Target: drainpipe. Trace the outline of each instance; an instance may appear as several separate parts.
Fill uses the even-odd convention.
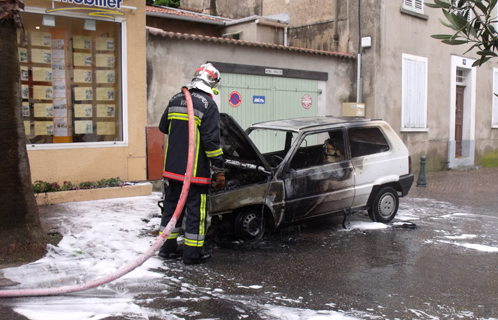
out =
[[[358,3],[358,45],[357,66],[357,101],[355,102],[360,103],[362,102],[362,87],[361,66],[361,54],[362,50],[361,39],[361,0],[359,0]]]
[[[288,28],[286,28],[288,27],[284,28],[284,46],[288,46]]]
[[[338,51],[339,47],[339,42],[338,25],[338,21],[339,13],[338,15],[339,5],[339,0],[336,0],[335,3],[335,9],[334,28],[334,32],[333,39],[335,46],[335,50]]]

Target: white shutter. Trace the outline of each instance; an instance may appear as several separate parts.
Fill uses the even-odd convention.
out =
[[[493,90],[492,95],[493,93],[492,102],[492,126],[494,127],[498,127],[498,97],[495,95],[498,94],[498,69],[494,67],[493,72]]]
[[[407,55],[403,54],[403,62],[402,71],[403,75],[402,92],[402,120],[403,128],[421,129],[426,128],[427,86],[427,60],[426,58]]]
[[[423,14],[424,12],[423,7],[424,9],[424,5],[423,0],[403,0],[403,8],[408,10]]]

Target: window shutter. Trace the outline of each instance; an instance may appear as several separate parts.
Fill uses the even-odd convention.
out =
[[[422,60],[417,59],[403,58],[403,65],[403,128],[426,128],[425,118],[426,98],[426,62]]]
[[[424,12],[423,7],[424,9],[424,5],[423,0],[403,0],[403,8],[408,10],[423,14]]]

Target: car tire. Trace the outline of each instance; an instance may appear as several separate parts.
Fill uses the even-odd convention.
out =
[[[243,211],[236,216],[235,222],[234,229],[236,237],[240,240],[246,242],[254,242],[259,240],[263,237],[265,230],[265,221],[262,213],[255,210],[249,210],[247,211]]]
[[[375,222],[388,223],[393,220],[398,211],[399,203],[399,197],[397,191],[392,187],[387,186],[380,189],[373,201],[372,205],[368,211],[369,216],[371,220]]]

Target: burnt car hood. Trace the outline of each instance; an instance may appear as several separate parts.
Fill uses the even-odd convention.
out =
[[[224,159],[238,161],[244,163],[248,163],[264,167],[267,171],[271,171],[271,167],[248,136],[232,116],[225,113],[220,113],[220,136]]]

